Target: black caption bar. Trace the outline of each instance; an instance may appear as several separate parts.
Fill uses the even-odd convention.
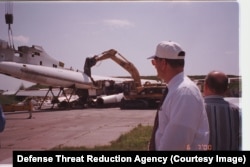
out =
[[[13,151],[13,167],[37,167],[41,166],[52,167],[60,165],[60,166],[77,167],[88,166],[113,165],[126,166],[131,165],[156,166],[172,166],[203,165],[201,166],[207,165],[211,166],[216,164],[221,165],[232,166],[246,166],[250,164],[247,160],[249,151],[230,152],[206,151],[197,152],[199,151],[162,151],[158,152],[136,151]]]

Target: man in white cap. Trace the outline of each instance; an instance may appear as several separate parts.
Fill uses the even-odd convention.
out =
[[[168,86],[168,93],[158,111],[157,111],[154,128],[149,146],[149,150],[207,150],[211,147],[208,145],[209,137],[209,126],[206,111],[204,105],[203,98],[199,89],[196,84],[184,75],[185,53],[179,44],[171,41],[163,41],[157,45],[155,56],[148,57],[152,59],[152,63],[156,68],[158,77],[165,81]]]

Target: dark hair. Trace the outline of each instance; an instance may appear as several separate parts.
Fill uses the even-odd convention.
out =
[[[212,90],[216,93],[219,94],[224,94],[226,91],[228,87],[228,77],[226,75],[222,76],[218,76],[214,75],[211,73],[210,74],[209,73],[205,79],[205,84]]]
[[[168,63],[172,68],[183,67],[184,67],[185,63],[184,59],[165,59],[166,63]]]

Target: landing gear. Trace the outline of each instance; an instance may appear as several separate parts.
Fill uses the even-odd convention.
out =
[[[39,109],[43,108],[42,107],[42,106],[48,97],[50,92],[52,96],[51,104],[53,105],[49,108],[52,109],[54,109],[55,104],[59,104],[57,106],[60,108],[71,108],[75,105],[75,101],[71,102],[72,101],[72,97],[75,93],[76,92],[76,88],[71,88],[71,92],[69,89],[65,91],[64,88],[61,87],[60,89],[56,88],[54,88],[54,91],[52,87],[49,87],[49,88],[40,105],[38,108]],[[63,101],[59,101],[59,97],[62,95],[64,96],[64,100]]]

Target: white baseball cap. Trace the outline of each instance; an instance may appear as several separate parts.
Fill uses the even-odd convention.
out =
[[[169,41],[164,41],[160,42],[157,46],[155,55],[152,56],[147,59],[150,59],[155,58],[155,57],[167,59],[184,59],[185,57],[185,53],[179,44],[175,42]]]

